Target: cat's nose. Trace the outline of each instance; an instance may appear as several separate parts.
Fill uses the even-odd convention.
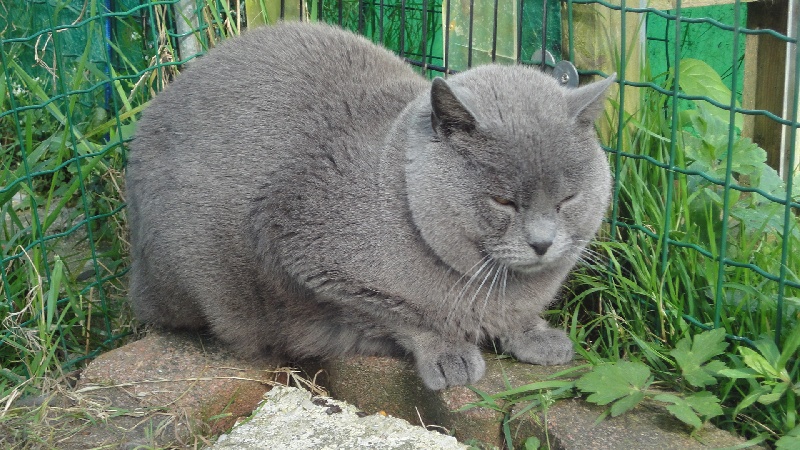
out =
[[[533,249],[538,256],[543,256],[547,251],[552,244],[552,241],[535,241],[533,242],[529,242],[529,244]]]

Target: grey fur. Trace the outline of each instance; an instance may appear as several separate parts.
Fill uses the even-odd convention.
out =
[[[610,173],[592,126],[610,80],[569,91],[533,68],[484,66],[430,84],[391,53],[347,32],[330,26],[290,23],[253,30],[224,43],[194,63],[148,106],[133,142],[126,175],[132,246],[130,298],[140,320],[165,328],[190,329],[206,327],[240,353],[294,358],[327,357],[349,354],[412,355],[424,383],[432,390],[474,382],[483,375],[485,366],[477,345],[492,340],[524,362],[559,365],[572,359],[572,344],[563,331],[551,329],[538,315],[552,301],[567,274],[597,230],[609,202]]]

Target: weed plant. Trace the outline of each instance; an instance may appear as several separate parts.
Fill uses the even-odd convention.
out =
[[[787,195],[785,182],[766,163],[766,152],[740,133],[741,115],[737,114],[731,123],[729,112],[704,100],[695,101],[692,109],[672,108],[674,73],[668,73],[641,91],[641,106],[634,116],[623,114],[623,125],[618,127],[619,109],[608,115],[610,129],[622,131],[611,135],[606,145],[615,164],[617,198],[608,238],[594,246],[591,261],[573,275],[573,295],[564,307],[564,318],[584,357],[598,367],[578,381],[577,388],[593,395],[587,399],[610,405],[612,416],[628,410],[646,397],[650,383],[679,391],[680,397],[655,393],[650,398],[668,403],[671,412],[697,430],[707,419],[759,441],[780,442],[789,449],[789,435],[797,432],[796,399],[800,392],[800,362],[796,356],[800,340],[798,285],[800,236],[796,215],[779,202],[798,202],[799,194]],[[705,96],[723,105],[731,103],[731,93],[711,68],[699,60],[682,60],[678,66],[681,92],[691,96]],[[624,373],[630,375],[631,389],[618,397],[599,380]],[[780,283],[781,261],[785,261],[785,280]],[[692,375],[692,369],[705,376],[700,380]]]
[[[47,400],[39,409],[14,408],[15,400],[25,396],[47,395],[67,387],[84,361],[121,344],[137,328],[123,300],[126,291],[127,239],[122,170],[125,162],[125,144],[131,139],[137,115],[147,103],[177,72],[176,36],[169,31],[176,20],[170,4],[132,5],[117,16],[103,18],[104,2],[88,0],[83,9],[74,9],[71,3],[33,3],[14,0],[0,7],[0,68],[4,76],[0,89],[0,275],[0,447],[9,448],[54,444],[48,434],[61,432],[45,423]],[[235,3],[213,2],[201,9],[201,25],[196,36],[205,48],[239,30]],[[84,422],[101,419],[86,412]]]

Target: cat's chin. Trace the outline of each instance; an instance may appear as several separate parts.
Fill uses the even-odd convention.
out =
[[[528,264],[520,264],[510,265],[509,268],[512,272],[519,274],[528,275],[535,274],[541,272],[545,270],[549,267],[548,264],[540,262],[535,262]]]

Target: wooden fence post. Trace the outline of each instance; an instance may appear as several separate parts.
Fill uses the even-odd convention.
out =
[[[765,110],[779,116],[783,114],[784,91],[786,58],[786,45],[784,41],[770,35],[748,35],[746,39],[745,64],[745,73],[743,91],[743,108]],[[752,138],[754,142],[767,151],[769,165],[779,171],[786,162],[781,160],[781,143],[782,125],[770,118],[762,115],[745,115],[743,134]],[[788,16],[788,0],[781,0],[774,2],[756,2],[748,4],[747,29],[771,29],[786,35]]]

